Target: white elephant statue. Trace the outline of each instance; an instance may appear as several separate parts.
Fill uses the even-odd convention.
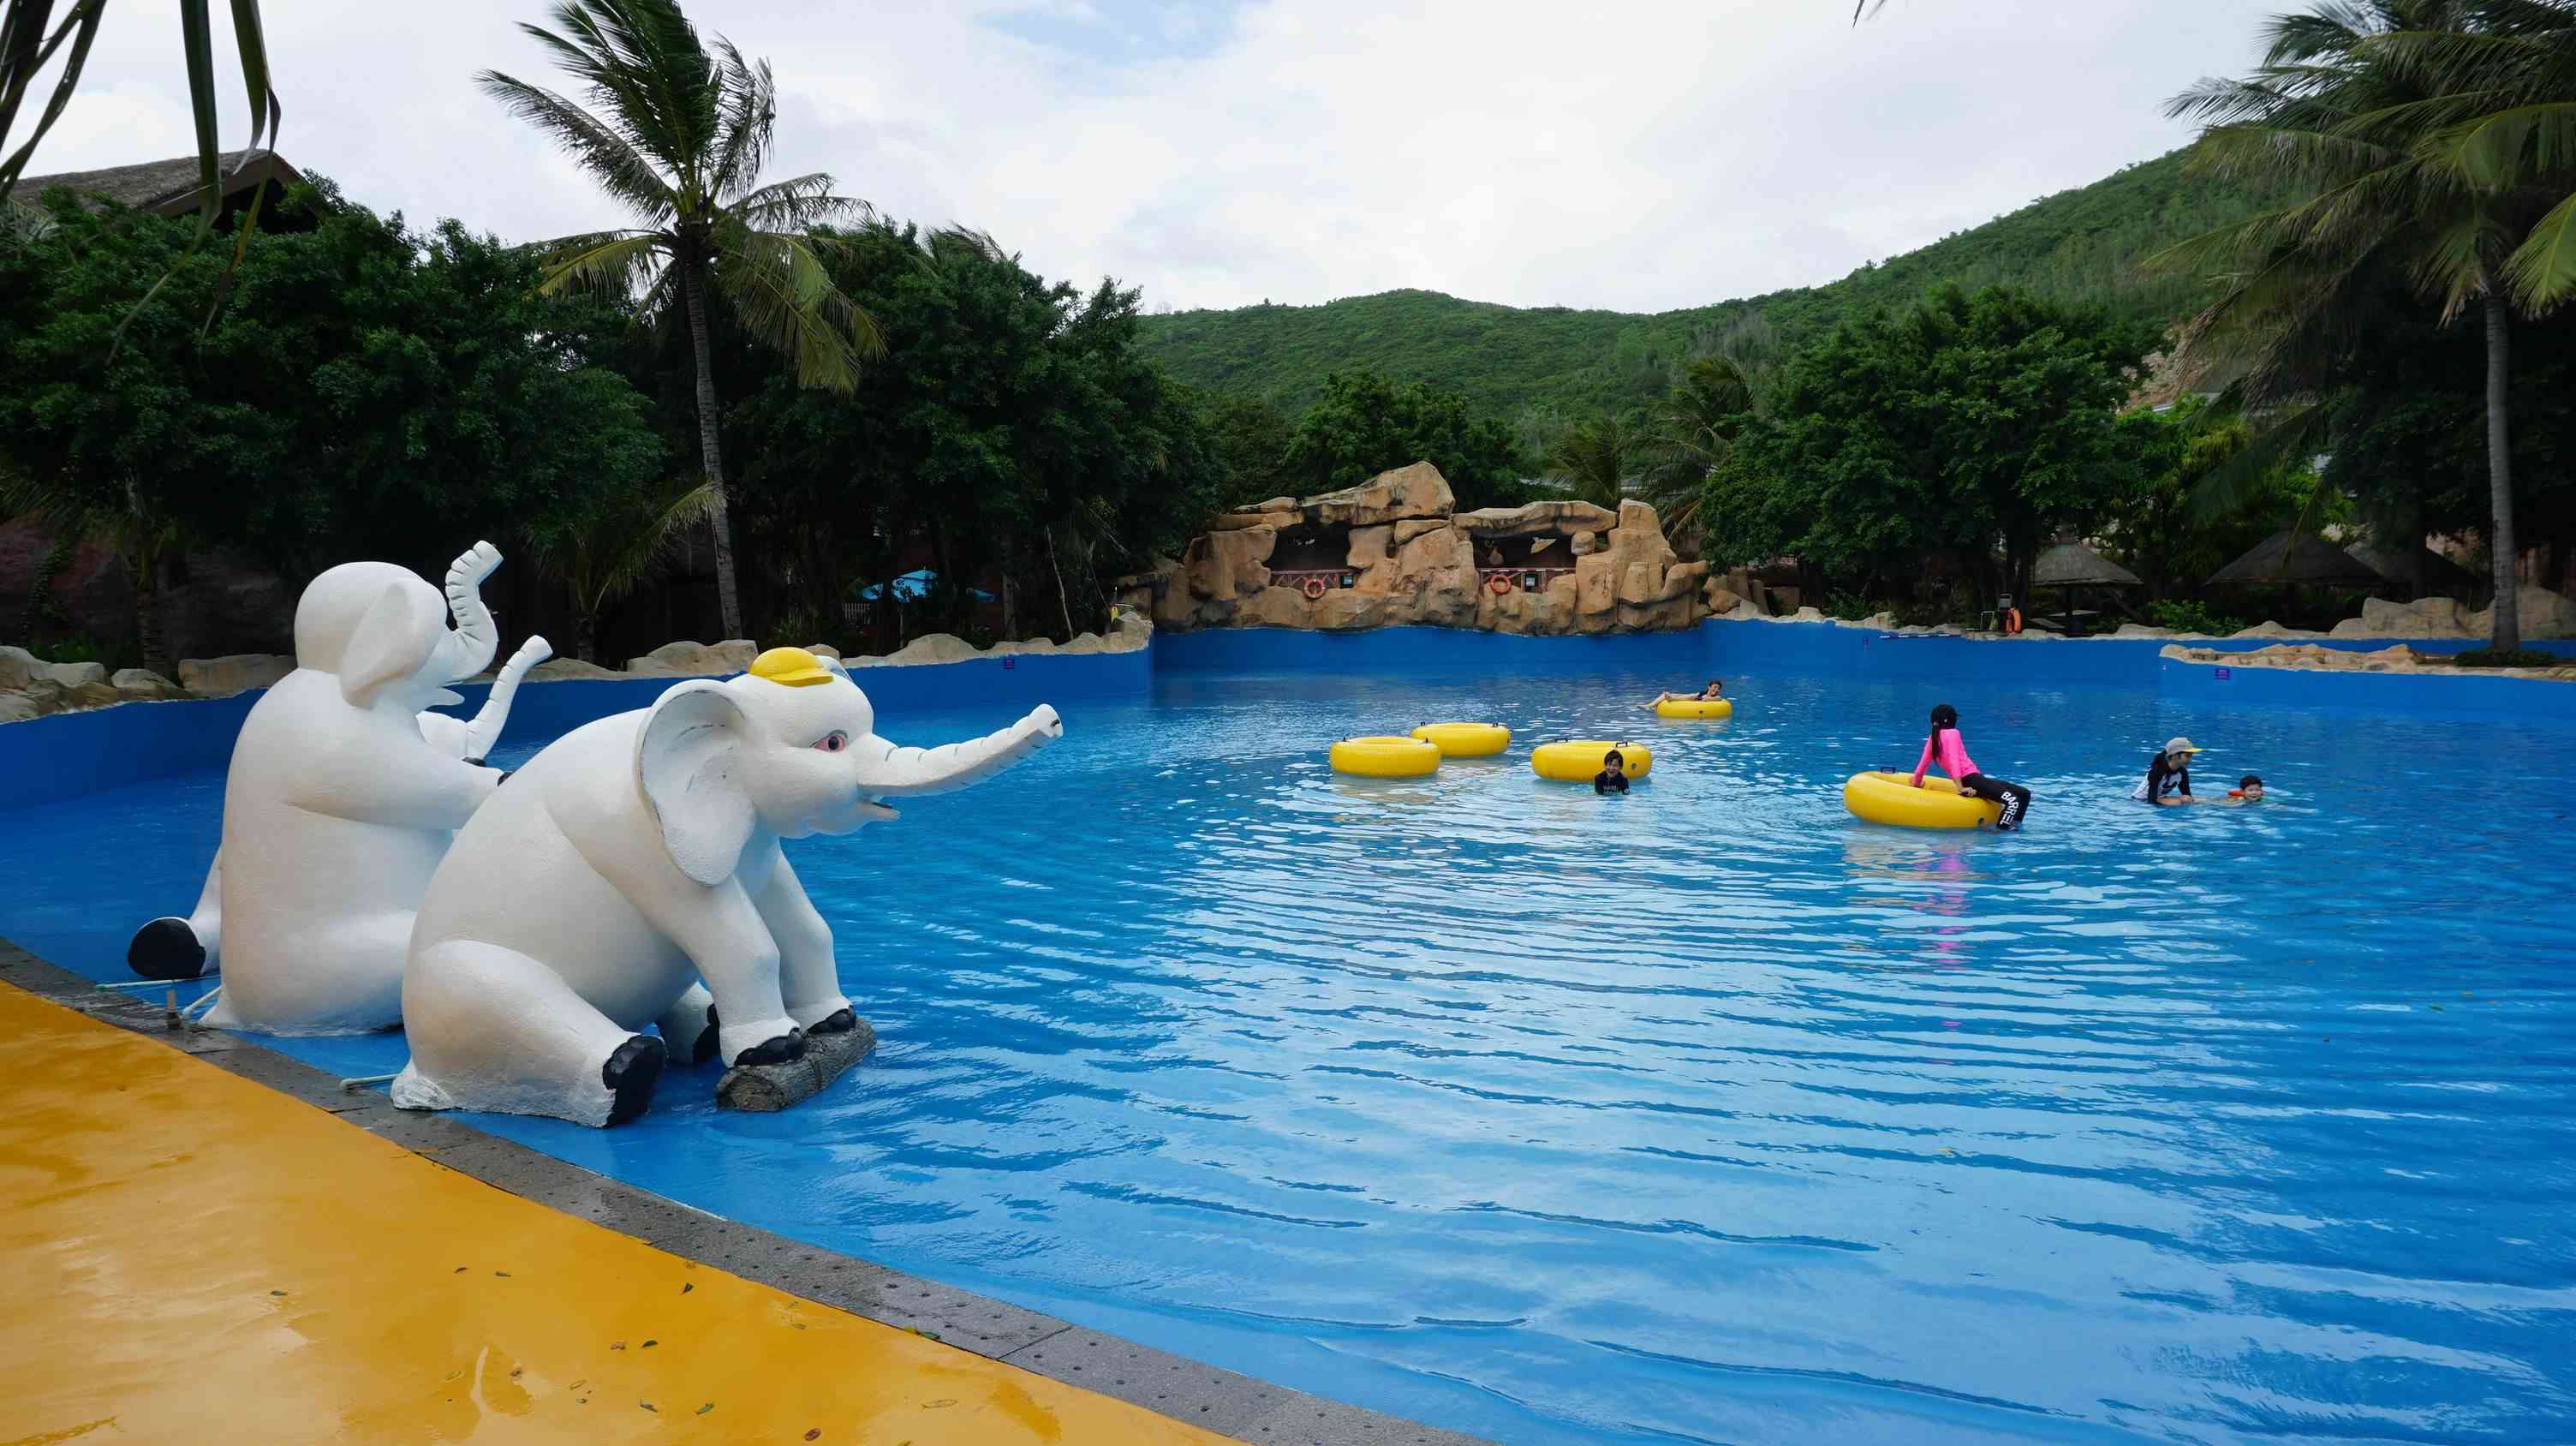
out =
[[[412,1057],[391,1088],[396,1106],[552,1115],[592,1126],[623,1124],[646,1110],[666,1059],[748,1065],[801,1058],[806,1034],[853,1030],[857,1018],[838,981],[832,936],[783,855],[779,840],[842,834],[897,815],[882,800],[959,790],[1012,766],[1063,734],[1056,712],[1045,705],[990,736],[930,749],[898,746],[874,733],[872,705],[844,671],[799,648],[766,651],[747,675],[677,684],[648,708],[594,721],[547,746],[462,830],[422,904],[403,981],[403,1014]]]
[[[294,625],[298,666],[255,704],[236,739],[227,779],[221,841],[196,913],[146,924],[129,949],[129,962],[148,977],[183,977],[220,961],[224,978],[209,1023],[283,1034],[355,1033],[399,1024],[400,979],[412,918],[449,841],[505,775],[481,762],[501,731],[520,677],[551,651],[534,637],[513,656],[484,708],[470,722],[422,710],[462,700],[444,685],[480,672],[497,652],[497,625],[478,594],[501,554],[480,542],[451,567],[446,597],[408,569],[385,563],[344,563],[317,576],[300,597]]]

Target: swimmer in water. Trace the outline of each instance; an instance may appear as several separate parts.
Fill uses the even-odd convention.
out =
[[[1597,795],[1626,794],[1629,790],[1629,781],[1624,772],[1624,759],[1621,753],[1614,749],[1605,754],[1604,766],[1593,781]]]
[[[1670,692],[1659,693],[1647,706],[1652,707],[1668,701],[1717,701],[1723,699],[1723,679],[1711,679],[1702,690],[1694,694]]]
[[[2151,760],[2145,780],[2132,791],[2131,798],[2136,801],[2146,801],[2160,805],[2190,804],[2198,801],[2191,791],[2189,769],[2199,748],[2186,737],[2177,736],[2169,741]]]
[[[2238,786],[2230,791],[2225,806],[2240,806],[2259,802],[2265,797],[2265,786],[2259,775],[2247,774],[2242,777]]]

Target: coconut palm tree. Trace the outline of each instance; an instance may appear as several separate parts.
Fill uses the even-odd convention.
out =
[[[2576,297],[2576,0],[2478,0],[2467,6],[2467,22],[2449,28],[2395,32],[2374,41],[2380,61],[2424,89],[2458,97],[2455,109],[2467,113],[2431,136],[2420,148],[2429,162],[2451,169],[2469,184],[2494,193],[2537,187],[2555,201],[2520,238],[2502,268],[2520,306],[2536,314]]]
[[[612,491],[587,505],[544,516],[523,529],[535,566],[562,582],[574,621],[574,657],[596,663],[598,623],[608,607],[654,576],[664,565],[682,529],[709,514],[716,494],[711,482],[681,480],[649,492]]]
[[[1756,410],[1765,384],[1764,365],[1725,350],[1694,359],[1680,368],[1671,389],[1648,422],[1652,459],[1644,475],[1643,498],[1657,507],[1668,535],[1679,545],[1697,532],[1697,515],[1709,479],[1725,460],[1742,417]]]
[[[493,70],[478,76],[485,91],[555,141],[642,224],[567,237],[550,243],[541,289],[596,287],[641,296],[647,315],[685,326],[694,363],[697,417],[724,632],[742,636],[710,338],[711,314],[720,299],[747,336],[788,356],[800,385],[850,391],[862,359],[883,350],[876,323],[833,284],[820,253],[837,243],[813,233],[818,225],[865,222],[874,215],[865,202],[833,194],[833,177],[819,172],[762,185],[759,172],[772,143],[776,87],[767,61],[751,62],[720,36],[711,52],[672,0],[561,0],[551,12],[559,31],[522,24],[584,88],[588,106]]]
[[[1549,477],[1580,499],[1616,510],[1622,501],[1627,481],[1644,470],[1650,450],[1649,437],[1635,419],[1613,415],[1578,423],[1566,428],[1551,445],[1545,458]]]
[[[13,140],[18,117],[42,70],[60,60],[51,91],[22,143],[0,156],[0,202],[5,202],[43,138],[59,118],[76,89],[108,6],[108,0],[74,0],[57,21],[54,12],[57,0],[0,0],[0,150]],[[179,0],[178,9],[202,187],[200,236],[211,227],[220,206],[219,168],[221,157],[215,128],[217,86],[208,0]],[[282,109],[270,81],[258,0],[231,0],[235,46],[251,108],[254,130],[237,156],[247,160],[266,136],[273,144]]]
[[[2149,264],[2210,274],[2222,292],[2197,321],[2201,344],[2250,358],[2249,389],[2257,401],[2310,392],[2334,360],[2362,342],[2358,324],[2370,314],[2374,289],[2397,270],[2449,320],[2475,308],[2487,336],[2487,439],[2495,584],[2495,648],[2519,649],[2507,385],[2514,297],[2506,273],[2516,243],[2549,208],[2547,194],[2534,186],[2480,186],[2440,154],[2440,140],[2491,101],[2461,75],[2403,62],[2395,38],[2467,31],[2482,22],[2479,6],[2466,0],[2334,0],[2270,21],[2263,63],[2246,79],[2204,81],[2167,103],[2169,113],[2206,122],[2195,147],[2198,164],[2226,175],[2282,185],[2302,199],[2183,243]]]

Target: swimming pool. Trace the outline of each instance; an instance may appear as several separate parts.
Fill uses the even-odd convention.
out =
[[[668,1076],[651,1116],[620,1131],[482,1118],[485,1127],[696,1206],[1319,1393],[1514,1443],[1909,1440],[2564,1439],[2576,1411],[2576,952],[2568,843],[2576,729],[2540,724],[2178,710],[2144,688],[1740,678],[1730,723],[1658,724],[1637,703],[1676,678],[1614,648],[1579,654],[1586,670],[1394,677],[1203,671],[1158,673],[1150,701],[1069,704],[1066,741],[991,785],[907,807],[902,823],[790,848],[839,937],[846,985],[881,1032],[880,1053],[824,1096],[778,1117],[717,1113],[708,1076]],[[207,773],[0,815],[0,931],[61,964],[112,979],[135,921],[189,903],[213,839],[221,779]],[[1851,821],[1837,789],[1858,768],[1911,763],[1932,701],[1957,703],[1977,761],[2039,795],[2023,836],[1912,834]],[[1343,780],[1322,767],[1329,740],[1449,716],[1510,722],[1514,752],[1416,781]],[[2153,743],[2181,731],[2207,745],[2209,778],[2261,771],[2276,795],[2256,810],[2151,810],[2124,800]],[[1616,801],[1530,777],[1528,742],[1631,735],[1658,745],[1653,779]],[[396,1037],[286,1042],[283,1048],[346,1074],[396,1068]],[[889,718],[906,742],[972,735],[1019,711],[995,707]]]

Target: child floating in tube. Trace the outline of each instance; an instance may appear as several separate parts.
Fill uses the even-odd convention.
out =
[[[1958,793],[1999,803],[2002,808],[1994,829],[2007,832],[2017,828],[2031,799],[2030,791],[2021,785],[1990,778],[1979,771],[1966,752],[1958,727],[1959,714],[1951,704],[1937,705],[1930,713],[1930,733],[1913,775],[1912,786],[1922,788],[1925,773],[1936,762],[1956,784]]]
[[[1723,679],[1710,679],[1704,688],[1696,693],[1662,692],[1648,703],[1650,708],[1668,701],[1714,701],[1723,699]]]
[[[1629,791],[1629,781],[1624,772],[1624,757],[1620,751],[1613,749],[1605,755],[1603,768],[1596,776],[1594,784],[1596,795],[1625,794]]]

